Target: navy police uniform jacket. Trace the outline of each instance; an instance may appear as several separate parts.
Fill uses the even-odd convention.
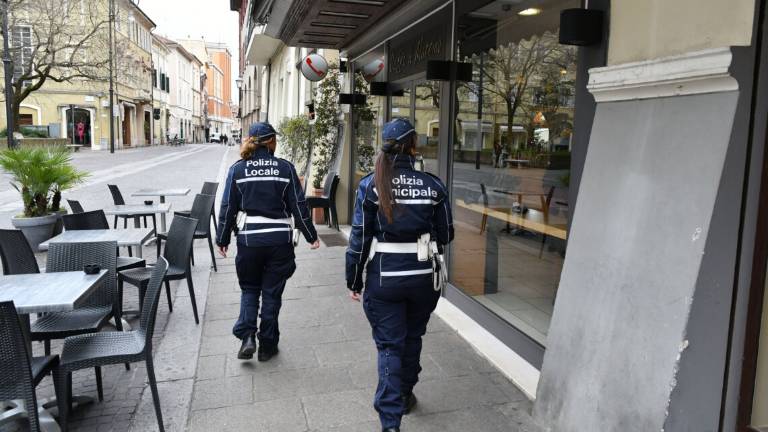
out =
[[[413,157],[403,155],[396,155],[394,165],[392,185],[395,204],[392,224],[388,223],[383,213],[379,213],[378,198],[372,175],[368,175],[361,180],[357,193],[350,240],[346,255],[346,276],[348,288],[354,291],[361,291],[363,287],[363,272],[368,261],[373,238],[382,243],[415,243],[422,234],[430,233],[432,240],[443,246],[452,241],[454,234],[450,204],[446,188],[439,178],[431,174],[415,170]],[[416,254],[377,253],[367,266],[368,277],[377,276],[381,286],[406,282],[413,282],[415,278],[424,278],[424,284],[432,284],[433,269],[431,261],[419,262]]]
[[[266,147],[259,147],[250,160],[238,160],[229,170],[222,199],[216,243],[220,246],[229,246],[232,231],[236,229],[238,211],[247,215],[245,226],[237,232],[237,244],[244,246],[274,246],[290,243],[292,239],[291,217],[295,227],[301,231],[307,242],[313,243],[318,239],[295,168],[290,162],[273,156]]]

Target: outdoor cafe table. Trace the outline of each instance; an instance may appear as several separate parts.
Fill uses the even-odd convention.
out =
[[[170,204],[161,203],[152,205],[138,204],[114,205],[106,207],[103,210],[106,215],[113,216],[122,216],[144,214],[161,214],[161,231],[165,232],[165,214],[170,212]],[[140,228],[140,223],[137,217],[134,222],[135,228]]]
[[[97,274],[89,275],[81,271],[40,273],[0,276],[0,301],[13,301],[19,316],[22,329],[27,343],[28,353],[32,354],[30,334],[29,314],[72,311],[83,303],[93,291],[101,285],[107,276],[107,270],[103,270]],[[59,431],[60,429],[50,414],[43,408],[56,405],[53,401],[39,400],[40,407],[39,411],[42,430],[47,431]],[[0,416],[0,424],[9,420],[25,414],[25,410],[21,407],[23,403],[16,401],[11,401],[16,408],[3,412]],[[77,403],[87,403],[88,399],[77,397]]]
[[[141,189],[131,194],[131,196],[138,197],[149,197],[158,196],[161,204],[165,203],[166,196],[187,196],[192,190],[188,188],[170,188],[168,189]],[[161,232],[167,232],[165,215],[164,213],[160,215],[161,221]]]
[[[152,236],[154,230],[146,228],[144,229],[135,228],[131,229],[117,230],[108,229],[86,230],[69,230],[40,244],[40,251],[47,251],[51,243],[78,243],[93,242],[116,241],[119,247],[135,247],[137,257],[142,258],[142,244]]]

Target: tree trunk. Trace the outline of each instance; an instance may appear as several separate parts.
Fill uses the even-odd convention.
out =
[[[20,102],[16,102],[14,97],[14,101],[12,104],[12,116],[14,128],[13,127],[13,132],[20,132],[21,129],[19,119],[20,121]]]
[[[509,147],[509,151],[511,152],[514,150],[513,147],[514,140],[513,135],[514,119],[516,108],[511,100],[507,99],[506,101],[507,109],[507,124],[508,128],[507,143]]]

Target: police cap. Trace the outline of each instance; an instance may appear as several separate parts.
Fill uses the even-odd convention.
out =
[[[256,122],[251,125],[249,129],[249,136],[255,138],[258,142],[268,138],[276,135],[276,132],[273,127],[269,123],[265,122]]]
[[[385,143],[382,149],[385,153],[393,149],[385,142],[390,141],[400,142],[402,139],[415,132],[413,125],[406,119],[402,118],[397,118],[384,125],[382,137]]]

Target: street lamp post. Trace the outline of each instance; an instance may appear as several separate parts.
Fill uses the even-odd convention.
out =
[[[9,149],[13,149],[15,145],[13,135],[15,128],[13,115],[12,94],[12,87],[13,67],[12,60],[10,56],[9,48],[8,13],[9,4],[7,0],[3,0],[3,20],[2,27],[4,43],[3,44],[4,48],[2,61],[4,68],[6,113],[7,125],[7,144]]]
[[[109,0],[109,111],[109,125],[110,141],[109,143],[110,153],[114,153],[115,149],[114,112],[114,87],[113,58],[114,54],[113,49],[113,30],[115,17],[114,0]]]

